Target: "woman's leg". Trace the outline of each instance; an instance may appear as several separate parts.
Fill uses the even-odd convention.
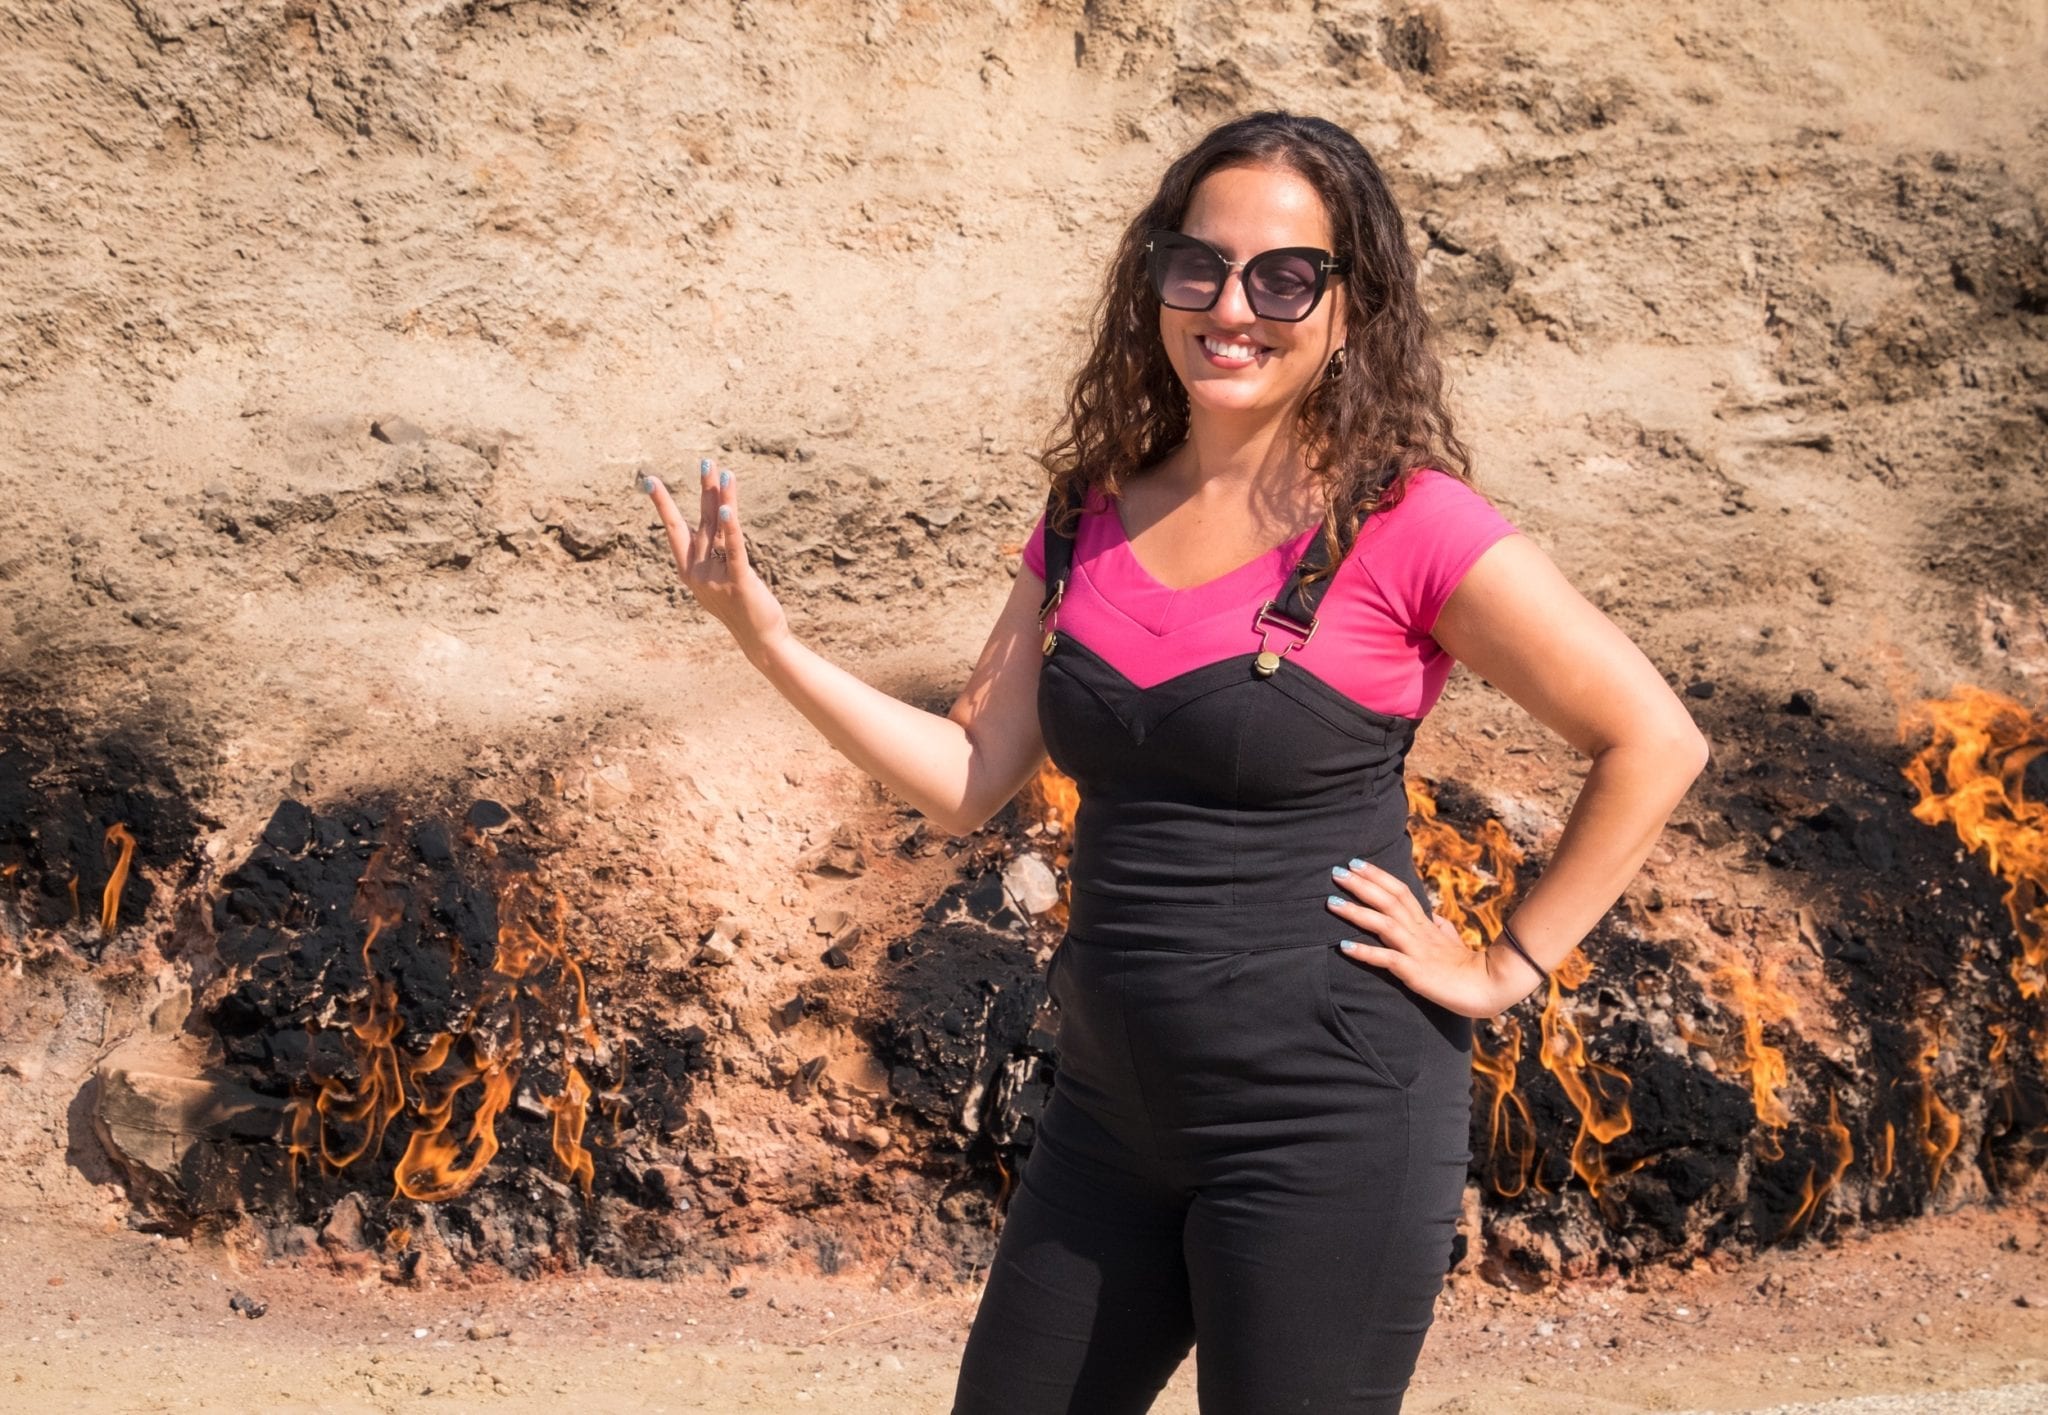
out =
[[[1142,1415],[1190,1349],[1194,1331],[1183,1252],[1184,1204],[1142,1174],[1143,1162],[1056,1089],[1009,1208],[959,1372],[953,1415]]]
[[[1202,1415],[1260,1415],[1283,1411],[1312,1411],[1324,1415],[1393,1415],[1398,1412],[1429,1326],[1450,1258],[1466,1172],[1469,1108],[1461,1097],[1423,1086],[1409,1093],[1409,1105],[1373,1142],[1370,1162],[1353,1167],[1336,1191],[1305,1176],[1271,1176],[1255,1187],[1203,1190],[1188,1216],[1186,1254],[1199,1333],[1198,1384]]]

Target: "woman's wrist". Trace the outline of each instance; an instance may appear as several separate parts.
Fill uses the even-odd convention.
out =
[[[767,674],[778,659],[783,658],[798,642],[793,632],[786,627],[756,641],[741,643],[742,653],[758,669]]]
[[[1509,986],[1511,1000],[1504,1006],[1513,1006],[1540,991],[1548,991],[1550,972],[1532,957],[1511,929],[1504,925],[1487,950],[1493,973]]]

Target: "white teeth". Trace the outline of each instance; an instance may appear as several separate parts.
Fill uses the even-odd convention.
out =
[[[1256,346],[1246,343],[1222,343],[1209,336],[1202,336],[1202,342],[1210,352],[1220,357],[1238,360],[1250,360],[1256,357],[1258,350]]]

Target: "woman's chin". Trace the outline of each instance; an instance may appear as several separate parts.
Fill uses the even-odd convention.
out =
[[[1190,407],[1212,415],[1236,417],[1254,416],[1263,413],[1279,414],[1286,406],[1287,401],[1261,382],[1229,379],[1198,379],[1188,388]]]

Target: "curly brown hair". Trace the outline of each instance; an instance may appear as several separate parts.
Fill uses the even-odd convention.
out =
[[[1434,328],[1417,292],[1417,270],[1397,204],[1375,160],[1351,134],[1328,120],[1266,110],[1234,119],[1212,130],[1168,167],[1153,197],[1132,219],[1120,239],[1092,318],[1092,348],[1071,383],[1064,412],[1039,460],[1059,498],[1055,525],[1070,533],[1089,490],[1117,495],[1125,478],[1141,473],[1185,441],[1189,430],[1189,400],[1158,336],[1158,303],[1145,272],[1145,233],[1152,228],[1179,229],[1198,182],[1220,168],[1252,165],[1288,168],[1317,188],[1329,215],[1338,259],[1351,259],[1351,273],[1336,284],[1346,304],[1347,340],[1341,365],[1314,384],[1299,409],[1298,430],[1309,470],[1326,484],[1324,535],[1331,568],[1347,554],[1367,514],[1398,502],[1412,470],[1430,465],[1471,483],[1470,460],[1445,406],[1442,369],[1434,349]]]

